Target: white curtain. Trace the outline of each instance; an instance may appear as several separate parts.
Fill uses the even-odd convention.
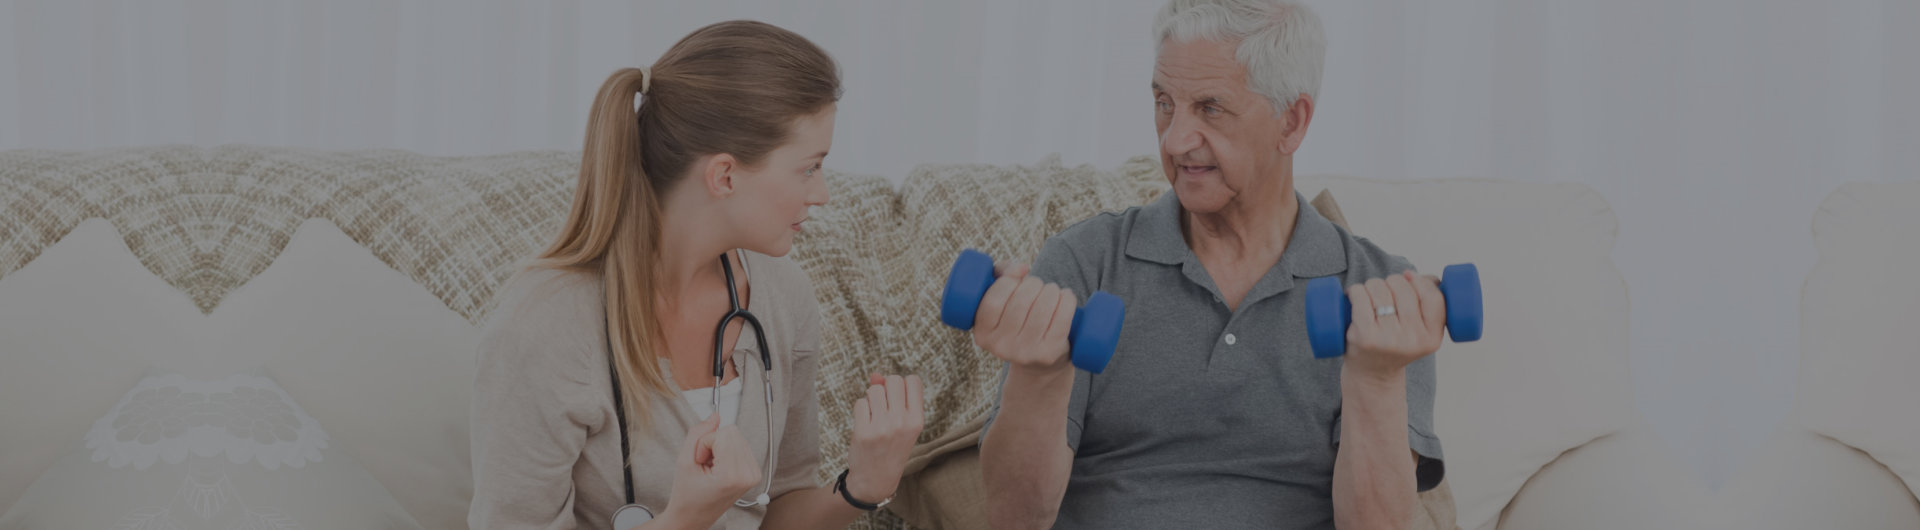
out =
[[[1713,485],[1723,481],[1787,414],[1792,398],[1797,352],[1798,291],[1815,258],[1808,233],[1815,206],[1839,182],[1920,179],[1920,3],[1913,0],[1390,0],[1334,2],[1314,2],[1327,26],[1331,46],[1320,104],[1298,170],[1397,179],[1472,177],[1585,183],[1606,195],[1621,220],[1615,257],[1631,288],[1634,375],[1639,407],[1652,424]],[[127,145],[250,143],[327,149],[394,148],[446,155],[579,147],[589,100],[605,74],[618,67],[648,64],[680,36],[706,23],[735,18],[766,20],[811,37],[841,61],[846,82],[831,167],[901,179],[914,164],[934,162],[1030,163],[1057,151],[1067,163],[1109,166],[1156,149],[1146,85],[1153,57],[1147,26],[1162,0],[760,1],[667,2],[444,0],[0,0],[0,148],[86,149]]]

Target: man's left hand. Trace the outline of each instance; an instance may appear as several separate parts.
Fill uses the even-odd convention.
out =
[[[1401,273],[1351,286],[1346,290],[1353,308],[1352,323],[1347,332],[1347,368],[1363,371],[1369,375],[1388,376],[1401,374],[1404,367],[1437,351],[1441,344],[1446,320],[1444,296],[1439,289],[1439,278],[1429,275],[1416,276],[1411,270]]]

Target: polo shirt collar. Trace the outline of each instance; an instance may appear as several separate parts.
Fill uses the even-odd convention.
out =
[[[1315,210],[1307,199],[1296,191],[1295,195],[1299,207],[1291,237],[1276,268],[1293,277],[1312,278],[1337,274],[1346,270],[1347,264],[1344,240],[1334,224]],[[1126,244],[1126,255],[1141,260],[1170,265],[1200,265],[1196,256],[1186,242],[1180,228],[1183,209],[1175,192],[1169,189],[1140,210]],[[1268,284],[1271,280],[1285,285],[1256,285],[1256,292],[1265,286],[1281,292],[1292,286],[1291,278],[1280,278],[1270,274],[1259,284]]]

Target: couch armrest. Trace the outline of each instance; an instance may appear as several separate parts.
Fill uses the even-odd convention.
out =
[[[1711,509],[1711,495],[1704,482],[1672,459],[1666,445],[1643,422],[1563,453],[1531,477],[1502,512],[1497,528],[1503,530],[1560,529],[1665,529],[1698,528],[1709,519],[1704,515]]]
[[[1776,433],[1761,452],[1747,461],[1739,475],[1729,481],[1720,498],[1718,517],[1724,528],[1764,530],[1822,528],[1897,529],[1920,528],[1920,503],[1899,478],[1864,452],[1792,424]]]

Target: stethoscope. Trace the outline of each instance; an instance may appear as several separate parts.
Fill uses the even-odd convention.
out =
[[[726,329],[735,318],[743,319],[752,330],[763,366],[762,377],[766,410],[765,464],[762,492],[752,501],[735,500],[735,506],[747,507],[770,504],[769,495],[772,477],[772,432],[771,425],[773,398],[770,373],[772,368],[771,355],[762,325],[754,315],[741,306],[729,257],[723,253],[720,257],[732,309],[718,322],[713,343],[712,367],[714,380],[711,401],[714,414],[720,414],[719,405],[721,382],[725,376],[723,359]],[[624,475],[626,504],[614,512],[613,521],[615,530],[624,530],[651,520],[655,514],[650,509],[636,503],[631,467],[629,462],[630,448],[622,394],[618,374],[610,354],[609,361],[613,392],[621,438],[621,452]]]

